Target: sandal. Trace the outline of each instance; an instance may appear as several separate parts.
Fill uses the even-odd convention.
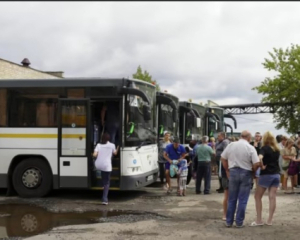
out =
[[[223,217],[222,220],[225,221],[226,221],[226,217]]]
[[[272,226],[272,223],[268,224],[270,223],[266,223],[267,226]]]
[[[249,225],[252,227],[261,226],[265,225],[263,224],[265,223],[261,223],[259,224],[255,222],[253,222]]]

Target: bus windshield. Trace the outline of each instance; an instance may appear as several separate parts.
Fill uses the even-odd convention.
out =
[[[214,119],[210,117],[209,116],[208,123],[209,133],[208,131],[209,136],[216,138],[219,132],[223,132],[224,130],[224,110],[219,108],[213,108],[212,111],[212,113],[216,114],[219,117],[220,121],[216,123]],[[216,128],[217,126],[217,130]]]
[[[160,106],[160,113],[161,111],[159,122],[159,136],[162,137],[163,137],[163,132],[166,131],[172,136],[177,136],[178,134],[178,123],[173,121],[173,109],[170,105],[162,104]]]
[[[153,144],[157,144],[156,121],[156,96],[155,87],[150,85],[137,82],[132,82],[132,87],[138,89],[142,91],[146,94],[150,101],[151,120],[146,121],[144,118],[143,107],[146,104],[141,97],[134,95],[127,95],[126,98],[125,117],[126,115],[125,123],[126,121],[125,128],[125,146],[138,146],[142,144],[144,145]]]

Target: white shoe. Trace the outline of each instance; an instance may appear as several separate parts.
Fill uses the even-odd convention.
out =
[[[108,205],[108,202],[102,202],[102,205]]]

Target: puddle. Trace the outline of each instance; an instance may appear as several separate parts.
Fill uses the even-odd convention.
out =
[[[28,237],[40,234],[49,231],[53,228],[62,226],[86,224],[90,224],[108,222],[131,222],[149,219],[153,219],[166,218],[155,213],[133,211],[111,210],[80,212],[51,212],[41,207],[24,204],[0,204],[0,239],[6,238],[23,237]]]

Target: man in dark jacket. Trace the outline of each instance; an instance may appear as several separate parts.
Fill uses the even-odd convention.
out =
[[[222,182],[222,178],[221,176],[224,176],[226,179],[226,174],[225,170],[222,165],[220,159],[221,159],[221,155],[222,153],[225,149],[229,143],[229,141],[230,140],[226,139],[226,133],[224,132],[220,132],[218,135],[218,140],[216,143],[216,147],[215,145],[216,151],[216,162],[219,169],[219,173],[221,169],[221,175],[220,177],[219,175],[219,180],[220,188],[216,190],[218,193],[222,193],[224,192],[224,188]]]

